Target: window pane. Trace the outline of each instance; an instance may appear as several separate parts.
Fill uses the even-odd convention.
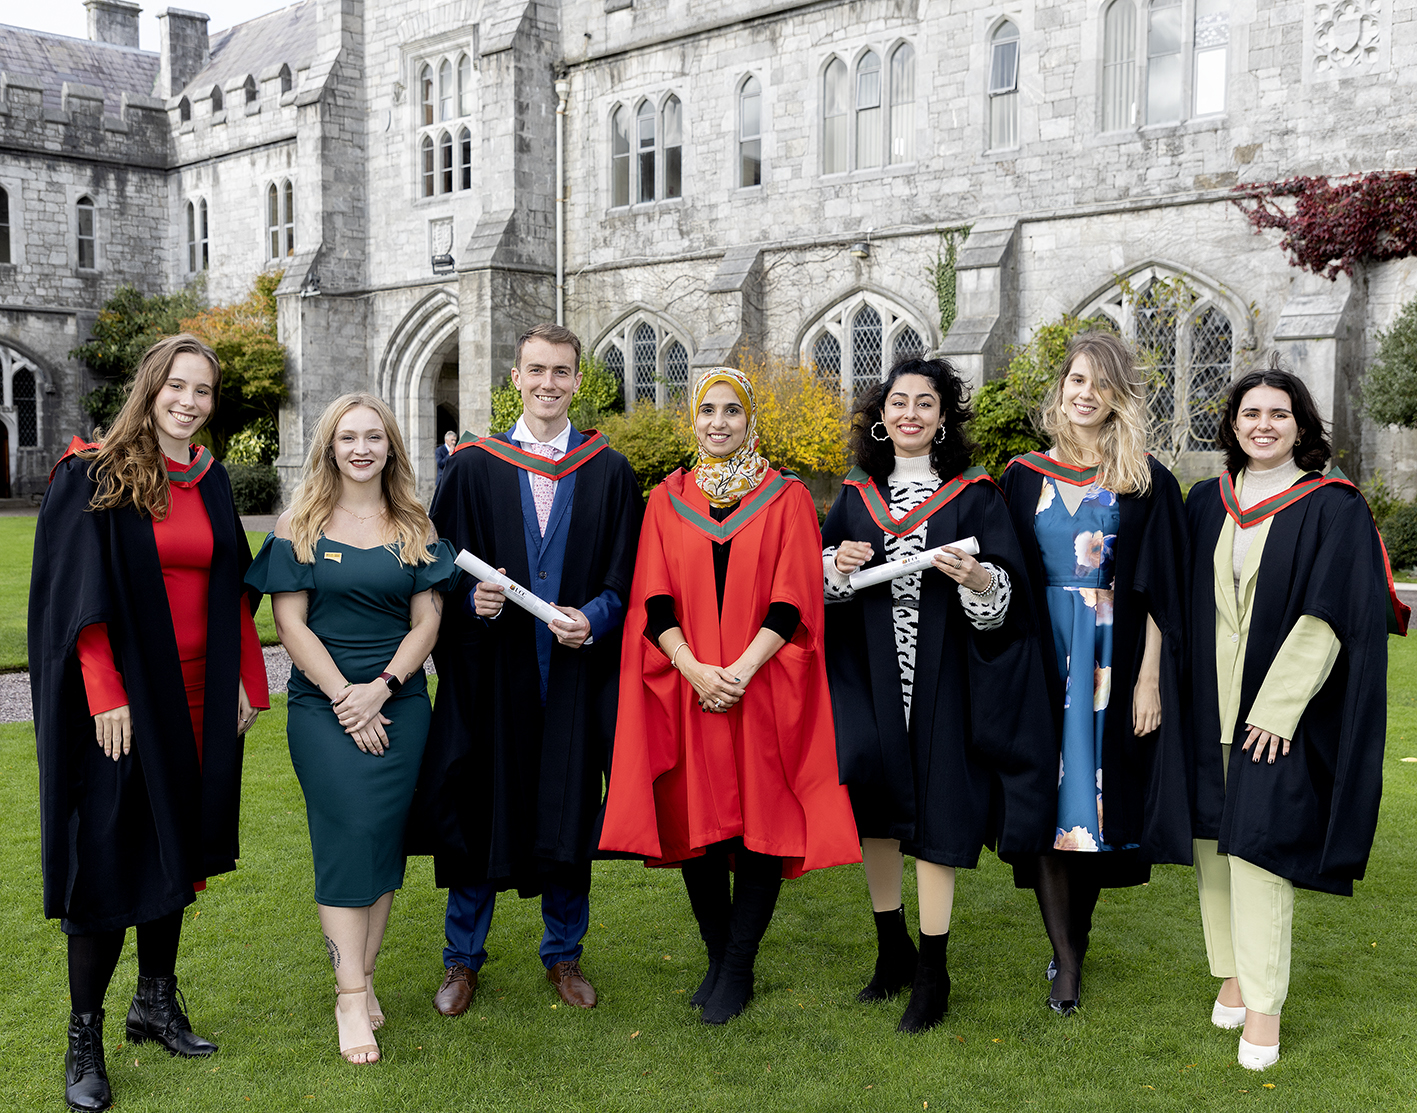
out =
[[[451,192],[453,188],[453,147],[451,135],[444,131],[439,137],[441,180],[441,191],[445,193]]]
[[[446,121],[452,117],[453,83],[451,63],[445,60],[439,66],[439,121]]]
[[[18,447],[37,447],[37,415],[35,383],[33,373],[26,368],[14,372],[12,379],[12,394],[18,434]]]
[[[1135,12],[1132,0],[1116,0],[1107,10],[1104,34],[1103,105],[1103,131],[1113,131],[1130,127],[1134,124],[1133,97],[1135,78],[1135,47],[1136,43]]]
[[[285,236],[285,255],[293,255],[295,250],[293,185],[288,180],[284,185],[284,214]]]
[[[880,165],[881,136],[881,109],[874,108],[858,111],[856,121],[856,164],[858,168],[874,167]]]
[[[1148,416],[1154,427],[1147,443],[1166,446],[1171,444],[1175,421],[1176,326],[1173,312],[1167,307],[1158,305],[1154,290],[1149,288],[1137,302],[1135,309],[1138,353],[1152,366],[1148,405]]]
[[[641,202],[653,201],[655,197],[655,127],[654,110],[650,102],[644,102],[638,111],[636,121],[637,153],[637,188],[636,201]]]
[[[0,263],[11,263],[10,236],[10,223],[8,193],[4,189],[0,189]]]
[[[761,185],[761,144],[760,140],[761,118],[761,95],[759,81],[750,77],[744,84],[740,92],[739,104],[740,142],[740,162],[739,185],[744,187]]]
[[[269,257],[273,259],[280,257],[280,228],[277,187],[273,184],[268,188],[268,235]]]
[[[740,186],[745,187],[752,187],[761,185],[761,140],[754,139],[742,142],[740,150],[741,157],[740,174]]]
[[[992,149],[1006,149],[1016,147],[1018,143],[1017,133],[1018,93],[998,94],[990,98],[990,145]]]
[[[186,206],[187,241],[188,247],[188,259],[187,268],[189,272],[195,272],[197,268],[197,246],[195,208],[189,201]]]
[[[1212,450],[1217,447],[1215,439],[1230,382],[1233,340],[1230,322],[1218,309],[1210,308],[1199,318],[1192,337],[1191,370],[1188,394],[1190,425],[1187,447],[1193,450]]]
[[[825,333],[813,344],[812,359],[818,374],[825,379],[839,384],[841,369],[841,352],[840,345],[836,337],[829,333]]]
[[[834,59],[827,68],[824,79],[823,173],[841,173],[847,169],[847,68],[840,59]]]
[[[1223,47],[1196,53],[1195,59],[1195,114],[1199,116],[1224,112],[1226,105],[1226,83],[1227,49]]]
[[[78,267],[85,269],[95,269],[94,218],[93,204],[86,199],[79,202],[77,208],[77,231]]]
[[[420,89],[421,118],[423,126],[430,125],[434,122],[433,87],[432,72],[430,67],[425,65],[421,70],[419,79]]]
[[[1148,68],[1147,123],[1152,124],[1180,121],[1181,55],[1177,53],[1150,58]]]
[[[471,112],[471,62],[469,56],[465,54],[459,57],[457,72],[457,109],[459,117],[469,116]]]
[[[908,44],[903,44],[893,53],[891,61],[891,139],[889,157],[890,163],[903,163],[913,161],[915,156],[914,145],[914,51]]]
[[[989,92],[994,93],[1004,93],[1016,90],[1019,47],[1017,32],[1010,24],[1004,24],[996,34],[992,47]]]
[[[858,312],[852,325],[851,336],[852,389],[855,396],[867,387],[881,380],[883,367],[882,338],[882,321],[877,311],[868,304]]]
[[[665,165],[664,198],[676,198],[682,196],[682,106],[678,98],[671,96],[666,102],[663,109],[664,147]]]
[[[602,356],[603,362],[607,371],[618,384],[618,393],[619,399],[622,403],[625,395],[624,387],[625,381],[625,362],[623,353],[618,346],[611,344],[604,352]]]
[[[204,198],[199,205],[199,215],[198,219],[201,249],[201,270],[207,270],[209,266],[209,248],[208,207]]]
[[[684,397],[689,383],[689,359],[687,351],[682,343],[674,341],[666,353],[665,362],[666,400],[671,400]]]
[[[1178,53],[1181,49],[1181,9],[1179,0],[1152,0],[1149,22],[1148,54],[1153,57],[1172,53]]]
[[[858,110],[880,107],[881,102],[880,89],[881,70],[879,56],[869,51],[859,62],[857,72],[857,87],[856,106]]]
[[[470,131],[464,127],[459,135],[459,188],[464,190],[471,189],[471,173],[472,147]]]
[[[923,358],[925,353],[925,346],[919,334],[912,328],[907,326],[897,335],[894,345],[893,359],[897,362],[906,358],[916,359]]]
[[[633,335],[633,367],[635,387],[634,394],[636,402],[645,401],[654,404],[656,400],[656,337],[654,328],[647,323],[640,323]]]
[[[421,143],[422,163],[422,177],[423,183],[422,194],[425,198],[433,196],[435,191],[435,178],[434,145],[431,137],[425,136]]]
[[[252,76],[248,75],[243,86],[245,94],[245,102],[248,104],[255,103],[258,99],[258,89]]]
[[[612,117],[612,207],[626,206],[630,203],[629,196],[630,169],[628,119],[628,111],[623,106],[616,109]]]

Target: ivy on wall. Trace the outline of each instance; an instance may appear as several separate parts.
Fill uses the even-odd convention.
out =
[[[935,262],[927,268],[927,273],[934,288],[939,309],[941,337],[947,335],[957,316],[956,283],[956,268],[958,249],[968,236],[971,226],[963,225],[939,230],[940,243]]]
[[[1331,182],[1325,177],[1298,177],[1279,182],[1236,186],[1234,202],[1258,232],[1274,228],[1284,232],[1281,247],[1290,255],[1290,264],[1334,280],[1340,272],[1352,276],[1355,263],[1400,258],[1417,254],[1417,175],[1404,171],[1380,171]]]

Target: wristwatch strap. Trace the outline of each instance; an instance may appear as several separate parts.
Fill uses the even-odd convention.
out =
[[[380,674],[380,679],[384,680],[391,694],[397,694],[402,686],[402,682],[393,674],[387,671]]]

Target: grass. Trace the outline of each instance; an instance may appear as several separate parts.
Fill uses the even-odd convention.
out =
[[[32,515],[0,517],[0,672],[22,670],[28,667],[26,621],[36,517]],[[278,643],[269,597],[263,598],[256,616],[257,629],[263,646]],[[253,554],[258,551],[266,535],[260,532],[246,531]]]
[[[991,855],[960,877],[950,952],[953,993],[946,1023],[919,1038],[894,1033],[903,1002],[861,1007],[852,998],[868,974],[875,948],[860,866],[821,871],[787,884],[759,961],[757,997],[746,1014],[722,1030],[705,1029],[686,1004],[705,962],[678,874],[619,862],[597,864],[585,966],[602,997],[594,1013],[558,1007],[535,954],[540,932],[537,902],[503,898],[494,924],[490,960],[470,1014],[452,1021],[436,1016],[428,1001],[441,976],[442,902],[428,860],[413,860],[397,900],[380,969],[383,1063],[370,1067],[345,1066],[336,1056],[332,985],[312,901],[312,873],[302,799],[285,747],[283,701],[254,728],[245,766],[241,869],[216,880],[188,912],[179,971],[198,1030],[222,1044],[214,1060],[189,1062],[123,1044],[122,1020],[136,972],[131,936],[107,1003],[109,1069],[123,1111],[306,1110],[739,1110],[1352,1110],[1417,1108],[1416,891],[1410,835],[1417,819],[1417,735],[1417,646],[1393,638],[1386,790],[1369,876],[1349,900],[1301,892],[1296,900],[1293,977],[1279,1066],[1255,1076],[1235,1064],[1235,1036],[1209,1026],[1215,983],[1207,974],[1192,871],[1159,867],[1148,887],[1104,893],[1085,974],[1084,1010],[1070,1021],[1057,1020],[1043,1006],[1048,945],[1032,898]],[[9,834],[0,847],[0,1016],[0,1109],[59,1109],[67,1005],[62,935],[41,915],[34,745],[28,723],[0,727],[0,806]]]

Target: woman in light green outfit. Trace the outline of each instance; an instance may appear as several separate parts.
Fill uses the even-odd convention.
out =
[[[368,1063],[380,1058],[373,1033],[384,1021],[371,982],[395,890],[403,885],[403,837],[431,716],[423,665],[438,635],[442,590],[456,575],[448,543],[438,541],[422,505],[414,498],[411,468],[393,414],[381,399],[359,392],[332,401],[318,422],[300,488],[248,572],[247,581],[272,595],[276,626],[293,662],[289,686],[288,735],[293,764],[305,795],[315,868],[315,897],[337,984],[337,1015],[341,1053],[349,1062]]]
[[[1319,413],[1303,382],[1272,360],[1268,369],[1242,376],[1231,390],[1217,437],[1227,456],[1227,472],[1194,488],[1186,505],[1191,539],[1190,720],[1188,734],[1193,786],[1192,819],[1202,918],[1211,973],[1222,980],[1211,1022],[1227,1030],[1244,1026],[1237,1059],[1246,1068],[1262,1070],[1278,1061],[1280,1013],[1288,991],[1295,886],[1347,895],[1363,873],[1376,825],[1385,729],[1386,616],[1392,604],[1385,554],[1365,502],[1354,486],[1336,470],[1322,472],[1332,453]]]

